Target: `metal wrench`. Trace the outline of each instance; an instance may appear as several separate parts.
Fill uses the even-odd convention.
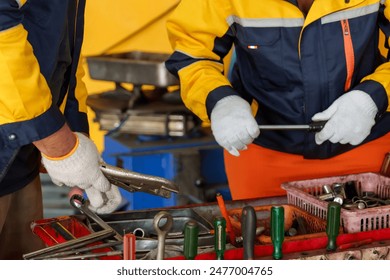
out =
[[[119,241],[123,241],[123,237],[118,233],[109,225],[104,221],[95,213],[89,209],[89,200],[83,198],[81,195],[75,194],[70,199],[70,203],[73,207],[77,209],[89,218],[91,219],[104,229],[108,229],[114,231],[115,233],[114,238]]]
[[[320,121],[316,122],[313,122],[309,124],[297,125],[259,125],[259,129],[262,130],[306,130],[310,132],[317,132],[321,131],[324,127],[326,123],[326,121]]]
[[[370,201],[374,201],[380,203],[382,205],[390,205],[390,199],[383,199],[376,197],[372,197],[366,196],[368,197],[363,197],[366,202]]]
[[[171,214],[166,211],[159,211],[155,216],[153,222],[154,229],[156,230],[158,238],[157,251],[157,260],[162,260],[164,259],[165,249],[165,240],[168,233],[171,229],[173,224],[173,219]],[[159,224],[162,223],[162,225]]]

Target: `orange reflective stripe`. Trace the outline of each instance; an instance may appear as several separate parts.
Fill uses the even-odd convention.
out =
[[[343,34],[344,46],[346,63],[347,73],[344,90],[347,91],[350,89],[352,80],[352,76],[354,71],[354,67],[355,63],[353,45],[350,30],[349,24],[348,20],[342,20],[341,22]]]

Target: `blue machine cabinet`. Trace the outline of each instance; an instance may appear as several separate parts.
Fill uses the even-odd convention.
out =
[[[171,198],[165,198],[141,192],[130,192],[120,189],[122,196],[128,201],[123,210],[130,210],[156,208],[167,207],[202,202],[205,188],[209,185],[222,185],[226,195],[227,184],[227,180],[224,167],[222,150],[217,144],[213,138],[209,136],[196,138],[151,138],[143,139],[134,135],[125,134],[116,136],[105,136],[104,150],[102,156],[106,163],[117,166],[133,171],[149,175],[159,176],[176,182],[180,189],[180,194],[172,193]],[[203,186],[196,186],[196,180],[201,179]]]

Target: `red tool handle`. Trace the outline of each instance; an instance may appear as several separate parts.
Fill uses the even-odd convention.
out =
[[[125,234],[123,240],[123,259],[126,260],[135,260],[136,258],[136,246],[135,242],[136,240],[136,236],[132,233],[127,233],[129,234]]]

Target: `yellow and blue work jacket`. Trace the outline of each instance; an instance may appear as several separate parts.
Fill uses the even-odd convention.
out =
[[[88,132],[88,123],[86,102],[87,92],[81,78],[84,74],[79,63],[83,33],[85,0],[0,0],[0,152],[0,195],[12,192],[23,186],[38,174],[39,160],[39,153],[31,143],[49,136],[63,126],[67,122],[73,131]]]
[[[376,119],[376,123],[365,143],[383,135],[390,131],[390,122],[388,97],[390,93],[390,65],[380,52],[379,43],[381,28],[386,37],[386,47],[388,47],[390,8],[386,8],[386,2],[378,0],[314,0],[306,18],[298,7],[296,0],[183,0],[167,22],[168,33],[174,52],[165,64],[169,71],[179,77],[183,103],[205,122],[209,122],[210,113],[217,102],[224,97],[230,95],[239,95],[251,103],[258,123],[292,125],[310,123],[313,115],[326,109],[339,97],[344,93],[351,90],[361,90],[369,94],[377,105],[379,112]],[[328,158],[354,148],[350,145],[333,144],[328,141],[319,146],[315,142],[313,132],[301,131],[279,131],[263,130],[254,142],[264,147],[284,152],[302,155],[306,158]],[[229,78],[224,73],[223,59],[233,47],[236,57]]]

